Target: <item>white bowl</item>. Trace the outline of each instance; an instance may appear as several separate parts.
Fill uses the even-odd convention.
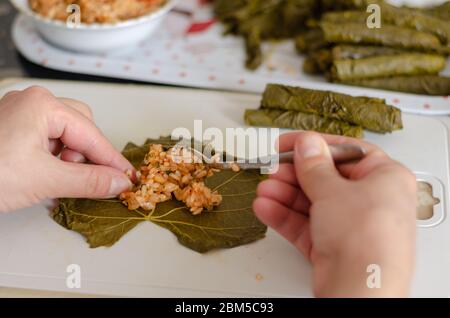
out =
[[[159,9],[146,15],[136,18],[113,24],[83,24],[73,27],[62,21],[50,19],[42,16],[35,12],[29,7],[28,0],[10,0],[13,5],[21,12],[25,14],[33,20],[39,33],[49,42],[64,49],[83,53],[98,54],[119,50],[135,45],[149,36],[158,28],[164,18],[175,5],[178,0],[168,0],[166,4]]]

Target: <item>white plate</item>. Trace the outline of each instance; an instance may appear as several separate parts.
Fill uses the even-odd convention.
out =
[[[85,55],[69,52],[55,47],[41,39],[34,26],[25,16],[19,16],[13,25],[13,39],[19,51],[30,61],[56,70],[134,80],[194,87],[260,93],[267,83],[274,81],[287,84],[346,92],[386,97],[389,103],[399,107],[404,111],[410,113],[430,115],[450,115],[450,97],[433,97],[351,87],[326,83],[323,77],[304,74],[301,70],[303,59],[295,51],[292,41],[264,45],[267,58],[263,66],[256,72],[247,71],[244,66],[245,55],[242,39],[230,36],[222,37],[223,27],[214,21],[210,7],[201,4],[195,0],[183,0],[168,16],[163,25],[152,37],[142,42],[137,46],[103,55]],[[448,67],[444,74],[450,75],[450,62]]]
[[[29,288],[58,291],[125,296],[172,296],[177,297],[222,296],[310,296],[310,267],[292,246],[271,230],[264,240],[245,246],[201,255],[181,246],[170,232],[150,223],[140,224],[111,248],[90,249],[79,234],[63,229],[52,220],[44,206],[37,206],[0,217],[0,286]],[[68,96],[83,100],[91,105],[98,125],[119,150],[129,141],[143,142],[145,138],[168,134],[176,127],[192,128],[194,119],[203,119],[204,128],[215,127],[222,129],[243,126],[242,114],[245,108],[257,106],[260,97],[256,95],[182,89],[161,88],[148,86],[111,85],[86,83],[26,80],[0,87],[0,96],[11,89],[20,89],[37,84],[46,87],[58,96]],[[404,115],[405,130],[386,136],[368,134],[367,139],[379,145],[393,157],[427,178],[434,176],[440,188],[434,190],[443,202],[437,207],[441,214],[437,225],[419,226],[417,272],[412,296],[450,296],[450,221],[447,217],[449,180],[448,129],[443,123],[433,118]],[[66,286],[66,269],[69,264],[81,265],[82,283],[80,290],[69,290]],[[264,277],[260,282],[256,278],[257,273]]]

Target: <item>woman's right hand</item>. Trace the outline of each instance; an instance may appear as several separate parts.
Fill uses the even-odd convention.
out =
[[[378,148],[365,142],[348,138],[300,132],[281,136],[279,143],[281,152],[295,149],[295,164],[283,164],[277,173],[258,187],[258,197],[254,203],[254,210],[261,221],[273,228],[293,244],[312,263],[314,271],[314,291],[317,296],[351,296],[355,297],[388,296],[407,296],[413,272],[415,255],[416,212],[416,180],[414,175],[399,163],[394,161]],[[363,146],[369,152],[361,162],[342,165],[336,168],[329,151],[328,144],[343,144],[351,143]],[[372,264],[378,265],[381,270],[381,288],[370,289],[367,285],[368,267]]]

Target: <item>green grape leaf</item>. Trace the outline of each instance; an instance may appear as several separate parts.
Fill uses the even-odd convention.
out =
[[[158,204],[154,212],[140,210],[131,211],[118,200],[61,199],[59,205],[53,212],[53,219],[64,227],[82,234],[92,248],[113,245],[137,225],[142,222],[149,221],[169,230],[176,236],[181,244],[195,251],[202,253],[221,248],[230,248],[250,243],[260,239],[264,237],[267,229],[255,216],[252,209],[252,203],[256,195],[256,187],[263,178],[257,170],[236,172],[230,171],[221,171],[206,179],[205,184],[212,189],[218,191],[224,197],[220,206],[210,212],[204,212],[198,216],[192,215],[182,202],[174,200]],[[136,168],[140,165],[151,143],[158,143],[168,147],[173,146],[174,142],[166,138],[156,140],[147,140],[143,147],[139,147],[131,143],[126,146],[123,153]]]

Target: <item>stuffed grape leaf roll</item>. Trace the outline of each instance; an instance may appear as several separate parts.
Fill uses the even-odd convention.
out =
[[[328,23],[324,22],[320,24],[324,34],[325,41],[333,43],[355,44],[378,45],[399,48],[410,49],[422,51],[442,51],[442,46],[440,40],[435,35],[411,29],[389,25],[385,25],[381,28],[370,29],[366,27],[362,27],[360,23]]]
[[[371,88],[389,90],[417,94],[440,96],[450,96],[450,78],[436,75],[425,75],[423,76],[404,76],[370,79],[365,79],[345,81],[341,82],[346,84]]]
[[[272,1],[262,0],[214,0],[214,11],[216,16],[225,26],[225,34],[231,34],[243,37],[245,41],[247,56],[246,64],[247,68],[253,70],[258,68],[261,64],[263,60],[263,54],[261,46],[264,41],[274,39],[293,38],[305,30],[307,19],[314,15],[318,4],[316,0],[276,0]]]
[[[322,71],[315,60],[314,59],[310,57],[306,57],[306,59],[304,60],[302,69],[304,73],[312,75],[316,75],[324,73]]]
[[[441,39],[442,44],[450,44],[450,20],[445,21],[422,13],[418,10],[413,10],[396,7],[383,2],[380,3],[382,11],[382,16],[384,21],[398,26],[414,29],[434,34]]]
[[[274,109],[259,109],[257,110],[246,110],[245,115],[245,123],[251,126],[270,127],[316,131],[322,133],[346,136],[357,138],[362,138],[364,134],[362,127],[353,125],[343,121],[328,118],[313,114],[309,114],[293,111],[286,111]]]
[[[329,72],[330,69],[333,63],[332,52],[328,49],[322,49],[322,50],[311,52],[306,58],[303,66],[303,70],[308,74],[320,74]]]
[[[338,11],[355,9],[360,8],[367,5],[367,0],[321,0],[320,3],[322,12],[331,11]]]
[[[378,56],[383,55],[392,55],[403,54],[407,52],[406,50],[387,47],[379,46],[369,46],[347,45],[338,45],[332,48],[332,59],[335,60],[356,59],[360,59],[368,57]]]
[[[361,25],[359,26],[365,25],[366,22],[369,15],[364,11],[356,10],[352,10],[350,11],[346,11],[328,12],[324,13],[321,18],[321,22],[330,23],[358,23]]]
[[[268,84],[264,93],[261,105],[262,108],[276,109],[297,111],[303,113],[314,114],[328,118],[335,119],[359,126],[375,132],[384,133],[402,129],[402,122],[401,111],[393,106],[387,105],[383,99],[364,97],[358,97],[327,91],[321,91],[275,84]]]
[[[330,43],[326,42],[324,36],[323,31],[319,28],[314,28],[302,33],[295,38],[295,45],[298,53],[304,54],[322,49],[330,47]]]
[[[245,64],[247,69],[251,70],[255,70],[261,65],[263,61],[262,42],[259,33],[256,31],[246,35],[245,40],[246,56],[246,60]]]
[[[428,15],[433,16],[446,21],[450,21],[450,1],[447,1],[441,5],[429,8],[422,11],[423,12]]]
[[[342,81],[383,77],[409,75],[436,75],[446,67],[446,59],[439,55],[412,53],[403,54],[388,56],[379,56],[353,60],[334,60],[331,73],[333,79]]]
[[[381,8],[383,23],[389,24],[401,27],[408,28],[431,33],[439,37],[442,43],[446,44],[450,42],[450,22],[423,13],[416,9],[398,8],[383,1],[375,0],[370,0],[366,3],[373,3],[378,4]],[[361,27],[364,26],[370,14],[361,10],[351,10],[349,11],[327,12],[322,16],[321,21],[331,23],[359,23]]]
[[[403,54],[408,51],[400,49],[377,46],[368,46],[346,45],[339,45],[329,49],[321,49],[317,51],[309,52],[303,64],[303,71],[308,74],[327,74],[328,78],[333,65],[333,61],[337,60],[358,59],[383,55],[390,55]]]

